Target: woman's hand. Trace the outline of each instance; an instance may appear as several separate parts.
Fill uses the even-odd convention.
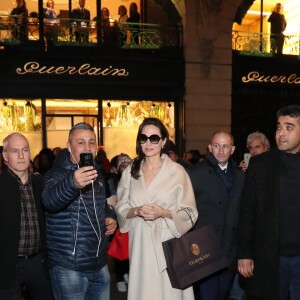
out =
[[[161,217],[166,217],[170,218],[171,216],[171,214],[169,210],[163,208],[157,204],[152,204],[148,205],[144,205],[140,208],[139,212],[140,216],[144,218],[146,221],[151,220],[153,221],[154,220]]]

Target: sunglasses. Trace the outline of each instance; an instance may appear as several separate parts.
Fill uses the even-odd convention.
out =
[[[149,138],[150,143],[153,144],[158,144],[159,142],[159,141],[163,138],[159,136],[155,134],[154,134],[150,136],[149,137],[144,134],[140,134],[138,140],[139,143],[141,144],[145,144]]]

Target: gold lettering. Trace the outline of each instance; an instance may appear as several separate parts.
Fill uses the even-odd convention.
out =
[[[64,74],[73,75],[77,74],[81,76],[102,76],[104,77],[109,76],[113,77],[116,76],[120,76],[125,77],[129,76],[129,72],[122,68],[114,68],[112,65],[107,68],[102,68],[96,67],[86,63],[78,67],[74,66],[41,66],[38,62],[33,61],[25,63],[23,67],[18,67],[15,72],[19,75],[26,75],[36,73],[43,75],[51,74],[60,75]]]
[[[259,72],[255,71],[251,71],[253,72],[249,72],[246,77],[244,77],[246,76],[242,77],[242,82],[246,83],[254,81],[256,81],[256,80],[259,76]]]
[[[279,83],[286,84],[284,83],[291,84],[300,84],[300,77],[297,77],[297,74],[292,74],[288,76],[282,75],[265,75],[261,74],[257,71],[252,71],[247,74],[247,75],[242,77],[242,82],[245,83],[255,82],[264,83]]]
[[[93,67],[88,70],[88,75],[95,75],[96,73],[99,74],[98,72],[101,71],[101,68],[97,68]]]
[[[200,264],[205,261],[205,260],[211,256],[210,253],[207,253],[193,260],[189,261],[189,265],[191,265],[191,266],[195,264]]]

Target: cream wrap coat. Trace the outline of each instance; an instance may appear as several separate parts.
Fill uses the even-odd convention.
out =
[[[117,215],[121,232],[129,232],[129,240],[130,272],[129,277],[128,300],[145,300],[149,299],[161,300],[194,299],[192,287],[182,290],[172,288],[166,269],[166,263],[161,242],[175,237],[179,238],[193,227],[191,217],[194,224],[198,216],[193,189],[188,175],[183,167],[169,159],[168,155],[162,154],[163,164],[159,172],[149,185],[146,187],[144,180],[143,174],[137,179],[132,178],[130,173],[131,169],[130,166],[123,172],[122,177],[119,183],[117,193],[117,202],[115,208]],[[128,213],[131,208],[140,206],[155,203],[166,209],[170,210],[173,218],[159,218],[153,221],[145,221],[142,217],[127,218]],[[185,208],[190,208],[187,214]]]

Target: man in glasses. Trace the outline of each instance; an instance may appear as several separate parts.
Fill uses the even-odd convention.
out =
[[[211,224],[215,229],[228,260],[228,268],[220,271],[197,282],[194,287],[196,300],[209,300],[213,299],[218,300],[223,300],[227,298],[236,269],[237,260],[236,257],[236,231],[240,199],[244,181],[244,172],[238,168],[237,164],[233,161],[232,156],[235,150],[234,141],[232,134],[225,131],[217,131],[212,135],[210,144],[208,146],[209,151],[207,155],[207,159],[194,165],[188,170],[192,183],[196,199],[197,208],[199,212],[199,217],[195,227],[198,228]]]

